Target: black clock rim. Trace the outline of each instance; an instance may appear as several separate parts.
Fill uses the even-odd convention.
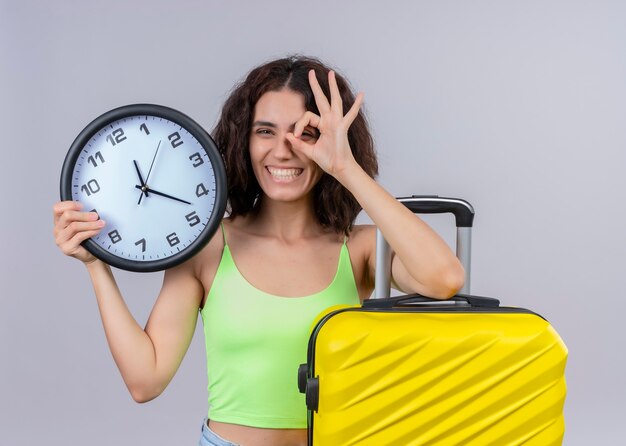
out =
[[[62,166],[60,182],[60,200],[73,200],[71,189],[71,184],[74,167],[82,150],[88,141],[99,131],[111,123],[123,118],[133,116],[155,116],[169,120],[183,127],[197,139],[207,154],[214,170],[216,186],[215,202],[213,211],[206,225],[198,237],[188,246],[179,252],[166,258],[148,261],[136,261],[116,256],[102,248],[90,238],[81,243],[92,255],[112,266],[124,270],[134,272],[156,272],[171,268],[180,264],[193,257],[207,244],[218,229],[226,209],[227,198],[226,194],[227,182],[223,161],[216,144],[209,134],[195,121],[187,115],[175,109],[162,105],[142,103],[122,106],[108,111],[97,117],[82,130],[75,139],[69,149]]]

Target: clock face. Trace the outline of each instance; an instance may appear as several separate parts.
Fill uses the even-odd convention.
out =
[[[220,156],[213,141],[201,127],[185,115],[172,109],[160,106],[139,104],[123,107],[111,111],[96,119],[79,135],[70,149],[63,168],[61,183],[61,198],[82,202],[84,211],[95,210],[106,223],[101,232],[83,244],[91,253],[114,266],[133,271],[155,271],[173,266],[189,258],[203,247],[211,238],[223,216],[225,207],[225,176]]]

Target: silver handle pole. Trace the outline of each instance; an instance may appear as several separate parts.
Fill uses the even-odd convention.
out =
[[[374,298],[386,298],[390,297],[391,279],[391,248],[384,238],[381,231],[377,228],[376,235],[376,259],[375,282]]]
[[[470,294],[471,263],[471,245],[472,227],[459,227],[457,230],[456,249],[456,253],[465,270],[465,282],[459,293],[464,294]]]

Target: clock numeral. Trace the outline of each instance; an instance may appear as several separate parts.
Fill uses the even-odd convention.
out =
[[[197,215],[195,211],[194,211],[189,214],[185,215],[186,220],[189,222],[189,226],[192,227],[200,223],[201,220],[200,219]]]
[[[168,138],[171,144],[172,148],[175,148],[183,144],[183,142],[178,132],[174,132],[168,136]]]
[[[194,161],[193,166],[193,167],[197,167],[203,164],[204,162],[201,156],[198,152],[195,153],[188,157],[192,161]]]
[[[113,131],[112,134],[109,134],[106,139],[109,142],[114,146],[119,143],[127,139],[122,128],[118,128]]]
[[[144,131],[146,135],[150,135],[150,132],[145,123],[142,123],[140,127],[140,131]]]
[[[109,231],[108,235],[114,244],[122,240],[122,238],[117,230],[114,230],[110,232]]]
[[[100,151],[97,151],[93,156],[89,156],[87,160],[89,163],[93,164],[94,168],[98,166],[98,162],[95,160],[99,160],[102,163],[106,162],[105,161]]]
[[[86,183],[79,188],[89,196],[96,193],[100,191],[100,187],[98,183],[95,179],[91,179],[91,180]]]
[[[176,245],[180,243],[180,241],[175,232],[173,232],[166,237],[171,247],[173,247]]]
[[[141,245],[141,252],[145,252],[146,250],[146,241],[143,237],[142,239],[136,242],[135,241],[135,246],[137,246]]]
[[[209,193],[209,192],[203,184],[204,183],[201,183],[196,186],[196,193],[197,197],[201,197],[203,195],[208,195]]]

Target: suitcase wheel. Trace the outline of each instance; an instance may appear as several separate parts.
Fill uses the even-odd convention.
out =
[[[319,400],[319,377],[309,378],[306,383],[306,391],[305,398],[307,407],[309,410],[317,412],[318,408]]]
[[[304,363],[306,364],[301,364],[298,369],[298,386],[299,392],[304,394],[306,391],[307,380],[308,374],[308,364]]]

